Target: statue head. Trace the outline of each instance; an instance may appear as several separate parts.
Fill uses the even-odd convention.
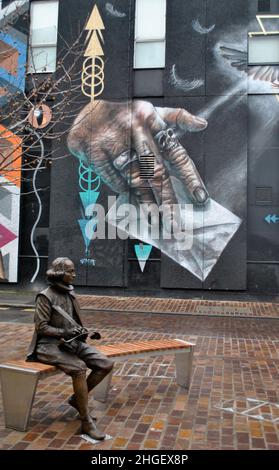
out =
[[[59,257],[54,260],[51,264],[50,268],[46,272],[48,282],[59,282],[63,281],[64,283],[69,285],[73,283],[76,276],[75,271],[74,263],[68,258],[64,257]]]

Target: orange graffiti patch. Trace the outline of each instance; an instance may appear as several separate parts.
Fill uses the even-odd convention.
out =
[[[22,141],[19,137],[15,135],[8,129],[1,125],[0,126],[0,176],[2,176],[20,188],[21,176],[21,165],[22,145]]]
[[[13,76],[17,76],[18,72],[18,67],[19,51],[8,44],[0,40],[0,66],[6,70]]]

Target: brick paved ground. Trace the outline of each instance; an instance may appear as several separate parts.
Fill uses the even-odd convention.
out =
[[[263,302],[220,301],[201,300],[191,299],[164,299],[152,297],[130,297],[86,295],[79,296],[81,304],[84,309],[95,310],[134,312],[173,313],[201,315],[213,315],[247,317],[271,317],[275,318],[279,317],[279,303]]]
[[[192,382],[188,392],[176,386],[173,358],[167,355],[143,360],[136,358],[128,363],[117,363],[109,399],[106,405],[91,400],[91,406],[96,404],[99,426],[113,438],[95,446],[81,439],[79,435],[79,421],[74,411],[65,402],[71,391],[71,381],[62,374],[40,381],[28,431],[23,433],[5,429],[1,402],[0,427],[1,449],[176,449],[279,449],[279,406],[278,345],[279,321],[268,318],[243,319],[232,317],[214,317],[115,313],[98,312],[94,313],[86,312],[84,316],[86,324],[100,330],[103,334],[102,343],[165,338],[179,338],[196,342]],[[10,358],[16,358],[23,354],[31,337],[33,325],[20,323],[1,323],[0,362]]]

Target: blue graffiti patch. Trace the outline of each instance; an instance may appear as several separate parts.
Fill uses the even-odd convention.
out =
[[[83,236],[84,244],[85,242],[86,254],[90,253],[89,252],[89,247],[92,240],[97,227],[98,220],[93,217],[94,210],[94,206],[99,198],[100,192],[98,191],[101,181],[100,177],[95,174],[90,166],[85,165],[83,162],[80,162],[79,169],[79,185],[81,190],[79,194],[82,204],[84,212],[84,218],[77,221]]]

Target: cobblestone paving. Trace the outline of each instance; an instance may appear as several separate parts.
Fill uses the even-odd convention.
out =
[[[1,402],[0,429],[1,449],[164,449],[279,449],[279,386],[278,345],[279,321],[270,319],[229,318],[173,315],[162,315],[95,312],[85,312],[84,319],[87,326],[95,328],[102,332],[102,343],[167,338],[179,338],[196,342],[192,379],[189,392],[176,386],[173,357],[168,355],[143,359],[134,359],[126,363],[116,363],[112,386],[107,404],[101,404],[91,399],[91,405],[95,407],[100,428],[111,435],[112,439],[94,445],[83,440],[79,435],[80,423],[76,414],[65,402],[71,391],[71,381],[63,373],[40,381],[32,413],[30,425],[27,433],[5,429]],[[32,334],[33,325],[16,323],[1,323],[2,331],[0,342],[0,361],[20,357],[25,351]]]
[[[188,299],[160,299],[153,297],[130,297],[86,295],[80,295],[79,299],[83,309],[105,310],[138,312],[169,313],[174,313],[202,315],[250,317],[279,317],[279,304],[270,302],[251,302],[229,301],[216,301]]]

